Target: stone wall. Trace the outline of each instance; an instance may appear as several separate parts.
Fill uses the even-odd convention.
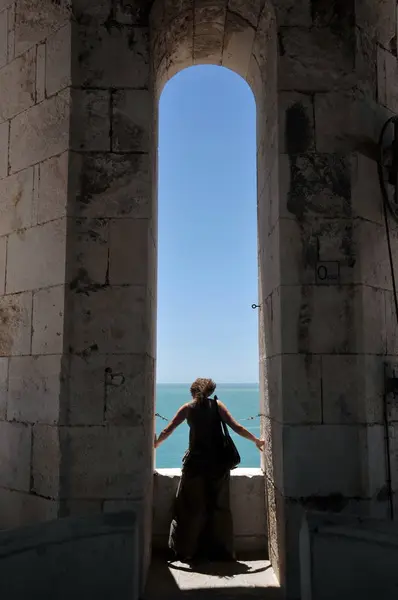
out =
[[[0,414],[0,521],[2,526],[10,526],[32,520],[50,518],[57,515],[56,496],[42,490],[41,479],[48,475],[43,472],[40,454],[43,442],[42,431],[54,429],[59,422],[62,388],[61,376],[63,371],[65,270],[67,222],[68,162],[70,108],[70,91],[68,87],[69,63],[58,62],[59,47],[65,36],[70,11],[61,3],[1,0],[0,5],[0,233],[0,313],[1,317],[0,350],[1,387]],[[39,5],[47,4],[44,11],[39,10]],[[57,456],[50,456],[53,463],[57,461]]]
[[[387,516],[389,508],[382,421],[383,363],[396,361],[398,339],[376,167],[378,134],[385,119],[397,111],[396,0],[372,1],[275,0],[274,7],[259,0],[165,1],[81,0],[0,0],[0,383],[0,524],[6,526],[63,515],[132,508],[140,513],[144,565],[148,563],[150,545],[156,313],[157,175],[157,102],[164,85],[177,71],[194,64],[211,63],[230,67],[246,79],[256,96],[257,122],[259,301],[262,429],[267,441],[263,464],[266,473],[270,557],[290,599],[299,591],[298,530],[303,510],[308,507]],[[397,491],[396,410],[390,407],[392,486]],[[393,255],[397,256],[396,226],[392,232]]]
[[[235,550],[239,553],[243,552],[266,552],[267,546],[267,523],[265,505],[265,486],[263,474],[260,469],[253,469],[239,468],[231,472],[230,490],[231,508],[233,517]],[[154,548],[163,550],[167,548],[170,525],[172,519],[173,505],[181,475],[181,469],[159,469],[155,472],[154,489],[153,520],[153,531],[152,536]]]
[[[388,502],[384,434],[382,422],[383,366],[388,350],[388,336],[385,315],[391,303],[391,281],[376,164],[378,133],[394,106],[383,106],[382,95],[383,76],[380,72],[380,53],[395,51],[396,2],[300,2],[300,12],[280,10],[278,86],[280,135],[279,140],[279,208],[277,222],[269,224],[277,258],[278,285],[272,293],[263,293],[265,339],[261,351],[266,367],[269,418],[265,429],[269,447],[266,454],[271,532],[270,545],[278,548],[281,579],[286,582],[288,597],[298,597],[297,531],[305,508],[372,515],[388,518]],[[331,279],[324,281],[325,268]]]
[[[371,599],[379,595],[384,598],[390,598],[396,595],[398,587],[398,581],[396,573],[396,564],[398,552],[398,529],[395,523],[373,519],[322,513],[308,513],[304,521],[300,536],[301,592],[301,600],[332,600],[336,598],[347,600],[355,598]],[[335,561],[336,555],[340,558],[338,568],[330,568]]]

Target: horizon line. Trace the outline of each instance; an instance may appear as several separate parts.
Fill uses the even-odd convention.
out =
[[[240,385],[244,384],[255,385],[259,385],[259,382],[253,381],[255,382],[246,381],[236,382],[228,382],[222,381],[224,382],[220,382],[216,385],[226,385],[224,384],[231,385]],[[169,385],[190,385],[193,383],[191,382],[168,382],[156,381],[156,384]]]

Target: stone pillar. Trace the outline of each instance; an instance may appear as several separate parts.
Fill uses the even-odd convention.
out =
[[[2,213],[0,247],[1,380],[0,431],[0,503],[1,525],[8,526],[60,516],[136,507],[145,533],[144,564],[148,562],[151,513],[154,375],[155,229],[152,218],[151,157],[151,96],[149,90],[148,31],[142,24],[142,14],[121,2],[22,0],[16,2],[0,1],[0,30],[8,35],[0,44],[0,189]]]
[[[39,479],[58,474],[59,459],[48,446],[43,448],[49,464],[49,472],[41,471],[38,454],[44,428],[59,433],[60,413],[64,391],[62,376],[64,368],[64,312],[66,244],[68,224],[67,213],[70,94],[65,77],[66,62],[59,62],[59,42],[69,19],[69,12],[62,3],[1,0],[0,7],[0,192],[1,205],[0,232],[0,308],[1,322],[0,345],[1,392],[0,409],[0,523],[4,528],[30,521],[54,517],[58,514],[58,495],[42,488]]]
[[[385,450],[382,416],[383,368],[386,352],[385,303],[391,306],[391,285],[376,168],[377,140],[382,125],[393,106],[383,106],[382,98],[384,78],[381,57],[396,64],[396,58],[385,47],[393,48],[396,23],[395,3],[312,2],[308,0],[286,9],[285,3],[276,1],[279,35],[278,103],[280,128],[279,189],[278,208],[270,222],[270,241],[277,259],[273,273],[278,282],[263,299],[265,367],[268,378],[267,462],[271,556],[275,556],[288,598],[299,598],[298,533],[303,512],[306,508],[387,516]]]

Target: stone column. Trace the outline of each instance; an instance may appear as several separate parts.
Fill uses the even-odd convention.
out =
[[[0,191],[2,210],[0,248],[1,379],[2,389],[0,415],[0,511],[3,526],[67,515],[131,508],[138,509],[145,534],[144,563],[148,562],[151,514],[154,376],[155,228],[152,217],[151,126],[152,102],[149,90],[148,31],[142,25],[143,13],[122,2],[19,0],[15,3],[1,0],[0,29],[8,34],[0,44]]]
[[[64,366],[64,311],[66,243],[68,226],[67,213],[70,105],[70,91],[68,87],[68,59],[60,62],[59,46],[69,19],[69,12],[63,3],[1,0],[0,5],[0,195],[1,202],[0,235],[0,309],[1,321],[0,344],[1,395],[0,406],[0,521],[2,527],[11,527],[28,521],[56,517],[58,513],[58,495],[42,489],[38,479],[58,476],[59,460],[48,447],[43,449],[48,457],[48,472],[39,472],[38,455],[42,430],[46,428],[58,433],[64,390],[62,378]]]
[[[281,578],[289,598],[299,598],[298,534],[303,510],[311,509],[387,516],[385,454],[382,419],[383,367],[386,351],[385,301],[391,302],[391,280],[388,270],[386,240],[381,218],[381,201],[376,170],[377,140],[381,127],[389,112],[381,101],[382,70],[380,55],[396,63],[396,58],[380,47],[392,46],[396,24],[395,3],[301,2],[288,10],[276,1],[279,32],[279,58],[278,83],[280,135],[279,184],[279,203],[275,218],[270,222],[275,251],[279,261],[278,284],[263,301],[269,398],[268,405],[268,481],[271,555],[277,556]]]

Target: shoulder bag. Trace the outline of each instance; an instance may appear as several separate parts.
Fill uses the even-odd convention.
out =
[[[217,401],[217,397],[215,396],[214,400],[216,408],[219,418],[221,426],[222,434],[222,453],[223,455],[222,460],[226,467],[230,470],[234,469],[240,464],[241,458],[235,444],[230,435],[227,424],[222,420]]]

